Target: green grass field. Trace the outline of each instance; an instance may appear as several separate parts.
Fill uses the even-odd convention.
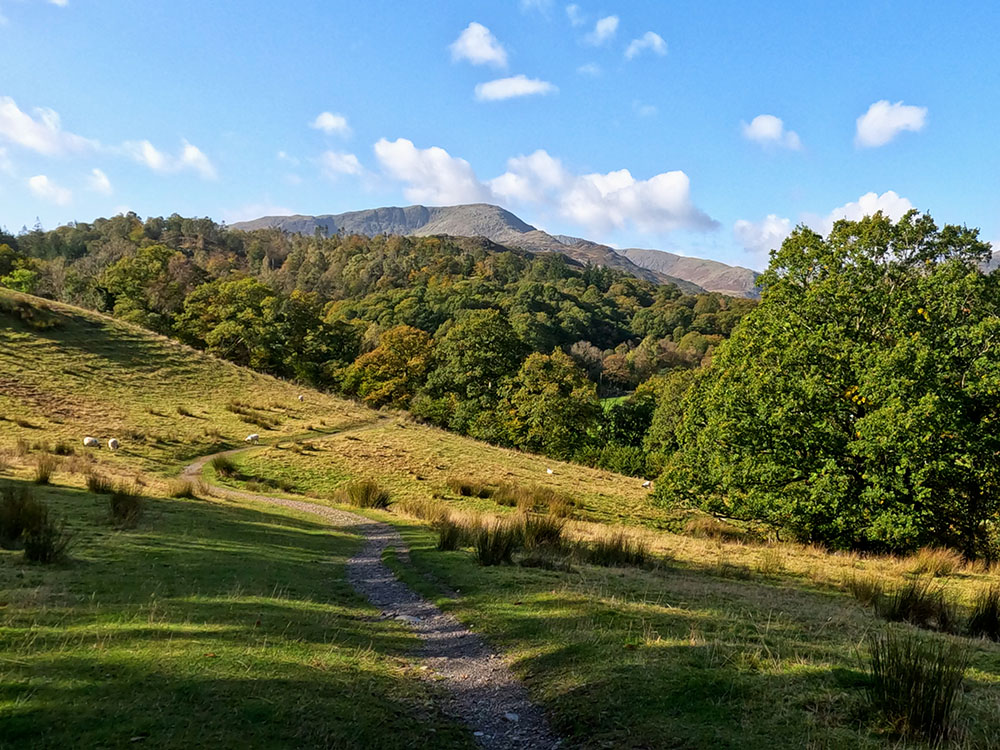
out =
[[[619,523],[647,542],[658,562],[649,568],[603,568],[576,563],[567,571],[508,566],[479,567],[468,549],[440,553],[430,525],[397,512],[368,512],[399,526],[412,551],[408,567],[392,562],[404,577],[502,650],[571,747],[592,748],[885,748],[910,747],[872,716],[865,703],[863,646],[867,635],[885,625],[844,591],[844,580],[863,573],[893,584],[914,578],[915,560],[827,553],[818,548],[672,533],[686,520],[653,505],[640,480],[493,447],[246,371],[105,318],[51,304],[54,328],[39,328],[0,314],[0,481],[28,482],[36,460],[59,441],[71,443],[75,455],[60,457],[54,486],[38,489],[78,534],[69,562],[51,567],[25,564],[17,550],[0,551],[0,747],[118,747],[137,739],[150,746],[349,747],[464,747],[471,738],[437,714],[433,684],[416,679],[407,657],[417,643],[398,623],[382,621],[343,581],[343,565],[359,541],[285,509],[222,501],[165,499],[166,483],[191,457],[240,443],[246,432],[258,431],[271,443],[235,457],[241,474],[230,485],[282,483],[284,494],[335,505],[337,490],[352,479],[375,479],[400,503],[440,503],[457,514],[514,513],[490,499],[463,496],[449,486],[453,480],[546,487],[573,499],[566,535],[584,541]],[[1000,748],[1000,645],[956,638],[969,646],[972,660],[961,702],[959,748]],[[149,510],[135,530],[115,530],[108,524],[104,499],[83,491],[85,474],[94,471],[143,479]],[[966,607],[976,592],[999,581],[996,572],[960,565],[935,580]],[[126,436],[121,452],[84,452],[78,440],[89,434]],[[234,401],[254,417],[280,421],[267,431],[242,420]]]

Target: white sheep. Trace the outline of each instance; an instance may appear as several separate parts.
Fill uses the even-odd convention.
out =
[[[651,481],[647,480],[642,482],[642,486],[643,488],[647,488],[651,487]]]
[[[552,475],[554,473],[552,469],[547,467],[546,472],[548,475]]]
[[[249,435],[245,438],[245,442],[249,444],[257,444],[260,438],[260,434],[254,433]]]
[[[100,443],[97,438],[92,437],[88,436],[83,438],[83,446],[90,448],[100,448]]]
[[[300,395],[297,397],[299,402],[304,402],[305,398],[304,395]]]
[[[117,450],[120,445],[118,439],[114,438],[110,438],[108,441],[108,448],[113,451]]]

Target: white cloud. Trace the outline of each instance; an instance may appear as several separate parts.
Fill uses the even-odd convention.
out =
[[[11,175],[13,172],[13,165],[8,155],[6,148],[0,147],[0,173]]]
[[[570,4],[565,7],[565,11],[570,24],[574,27],[578,27],[587,22],[580,8],[577,4]]]
[[[604,174],[597,173],[574,175],[543,149],[530,155],[509,159],[507,172],[489,183],[493,193],[501,199],[514,202],[544,203],[553,206],[560,215],[596,231],[618,230],[633,224],[642,231],[663,232],[678,229],[713,229],[718,224],[694,205],[691,199],[689,178],[683,171],[672,171],[655,175],[647,180],[636,180],[626,168]]]
[[[351,153],[331,151],[326,151],[320,157],[320,163],[324,173],[330,177],[335,177],[341,175],[359,175],[363,174],[364,170],[357,157]]]
[[[577,68],[577,72],[584,75],[595,76],[599,76],[602,72],[601,67],[595,63],[588,63],[582,65]]]
[[[543,95],[556,92],[558,88],[551,83],[537,79],[531,79],[521,74],[512,77],[497,79],[489,82],[477,84],[475,88],[475,98],[480,101],[494,101],[533,95]]]
[[[50,3],[59,7],[67,7],[69,3],[68,0],[49,0]]]
[[[619,229],[632,225],[643,231],[664,232],[679,229],[707,230],[716,228],[719,224],[692,203],[688,176],[682,171],[665,172],[644,180],[637,180],[625,169],[602,174],[574,174],[557,159],[543,150],[509,159],[505,173],[487,182],[480,181],[469,163],[437,147],[418,150],[410,140],[400,138],[395,141],[381,140],[375,144],[376,156],[386,175],[406,183],[405,196],[414,202],[441,205],[476,202],[497,202],[507,204],[530,204],[551,209],[562,217],[596,231]]]
[[[870,192],[863,195],[857,200],[836,208],[819,223],[818,230],[827,235],[835,222],[840,219],[846,219],[850,221],[858,221],[866,216],[870,216],[880,211],[892,221],[897,221],[914,206],[907,198],[899,196],[896,192],[889,190],[880,195],[875,192]]]
[[[122,147],[125,153],[138,162],[157,172],[164,173],[173,173],[188,170],[198,173],[203,179],[215,179],[217,174],[214,166],[205,154],[197,147],[183,139],[180,154],[175,157],[160,151],[147,140],[125,142]]]
[[[341,114],[324,111],[318,115],[312,123],[310,123],[310,127],[322,131],[328,135],[337,134],[345,137],[350,135],[351,129],[346,118]]]
[[[106,174],[100,168],[95,168],[91,170],[90,176],[88,179],[88,186],[91,191],[105,195],[110,195],[113,191],[110,181]]]
[[[72,194],[70,190],[60,186],[45,175],[37,175],[32,177],[27,181],[28,187],[32,194],[41,199],[59,205],[66,205],[70,203],[72,199]]]
[[[382,138],[374,146],[375,155],[383,169],[392,177],[409,185],[404,191],[407,198],[417,203],[427,203],[435,205],[446,205],[486,201],[491,197],[487,188],[479,182],[470,164],[463,159],[451,156],[447,151],[438,147],[419,149],[409,140],[402,138],[392,141]]]
[[[97,142],[63,130],[58,113],[48,108],[38,108],[34,110],[34,117],[21,110],[12,97],[4,96],[0,98],[0,137],[20,146],[47,156],[54,156],[77,152],[93,150],[100,146]]]
[[[753,222],[741,219],[735,222],[733,230],[736,240],[749,252],[760,255],[766,255],[770,250],[779,248],[784,239],[790,234],[793,228],[790,219],[778,217],[774,214],[769,214],[763,221]]]
[[[625,51],[625,58],[631,60],[646,51],[650,51],[659,56],[666,56],[668,48],[665,40],[655,32],[647,31],[642,37],[632,40],[627,47]]]
[[[762,114],[757,116],[748,124],[744,122],[741,125],[744,137],[765,146],[778,146],[793,150],[799,150],[802,146],[797,132],[785,129],[782,119],[769,114]]]
[[[924,107],[905,105],[900,101],[893,104],[886,100],[881,100],[872,104],[865,114],[857,118],[855,144],[859,147],[877,147],[887,144],[903,131],[919,132],[924,127],[928,109]]]
[[[459,61],[464,60],[476,65],[488,64],[498,68],[505,68],[507,64],[507,54],[505,49],[487,27],[477,22],[471,22],[449,47],[453,61]]]
[[[619,20],[618,16],[613,15],[599,19],[595,25],[594,30],[585,36],[585,42],[592,45],[597,46],[601,45],[610,40],[615,34],[619,24]]]

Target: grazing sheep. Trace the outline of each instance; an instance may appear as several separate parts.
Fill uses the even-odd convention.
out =
[[[100,448],[100,443],[97,438],[92,437],[88,436],[83,438],[83,442],[84,446],[90,448]]]
[[[647,480],[642,482],[642,486],[643,488],[647,488],[651,487],[651,481]]]
[[[258,444],[260,437],[258,433],[254,433],[249,435],[245,438],[245,442],[251,444]]]
[[[546,472],[548,475],[552,475],[554,473],[552,469],[547,467]]]
[[[305,398],[304,395],[299,395],[298,397],[298,401],[303,402],[304,402]]]
[[[110,438],[108,441],[108,445],[109,449],[113,451],[118,449],[120,445],[118,439],[114,438]]]

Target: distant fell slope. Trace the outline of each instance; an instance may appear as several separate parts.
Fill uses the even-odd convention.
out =
[[[490,204],[468,204],[448,207],[388,207],[319,216],[270,216],[233,224],[232,228],[247,231],[274,227],[288,233],[312,234],[318,229],[329,235],[338,232],[371,236],[382,234],[420,235],[483,236],[499,244],[534,252],[554,252],[562,254],[579,263],[614,268],[654,283],[674,283],[685,293],[700,293],[706,289],[686,278],[641,267],[608,246],[583,240],[570,245],[528,224],[507,210]]]
[[[734,296],[755,298],[760,297],[756,282],[761,273],[744,267],[732,266],[713,260],[683,256],[665,251],[650,249],[628,248],[617,251],[639,266],[651,270],[683,278],[698,284],[708,290],[728,294]]]

